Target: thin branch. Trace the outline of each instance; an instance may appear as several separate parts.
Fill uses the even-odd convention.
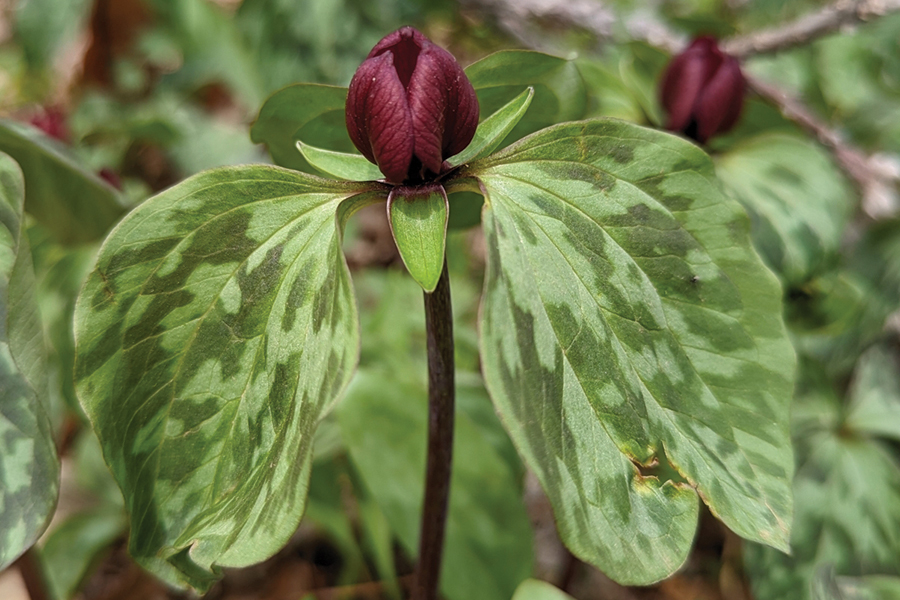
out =
[[[729,54],[738,58],[744,58],[751,55],[774,52],[806,44],[818,38],[856,24],[866,22],[875,18],[900,10],[900,0],[839,0],[817,11],[804,15],[792,22],[769,29],[730,39],[723,44],[723,50]]]
[[[817,116],[800,101],[777,87],[748,75],[748,84],[757,94],[779,108],[783,115],[814,136],[831,151],[840,168],[852,179],[861,194],[863,211],[873,218],[897,212],[897,197],[896,188],[900,180],[900,165],[897,160],[886,156],[868,155],[849,142],[838,132]],[[805,16],[788,25],[721,42],[730,54],[745,58],[757,52],[768,52],[801,44],[850,24],[868,20],[900,9],[900,0],[839,0],[819,11]],[[527,47],[545,50],[535,23],[552,19],[556,23],[589,31],[600,39],[611,38],[610,28],[604,25],[606,18],[586,19],[584,1],[574,3],[563,0],[464,0],[466,5],[480,9],[494,17],[500,26]],[[650,13],[637,11],[623,23],[631,37],[673,53],[681,51],[685,46],[685,39],[672,33]],[[592,3],[597,11],[610,11],[600,3]]]
[[[750,88],[761,97],[779,108],[782,114],[814,137],[831,151],[837,164],[855,184],[862,196],[862,207],[865,213],[874,218],[896,212],[894,187],[900,182],[900,166],[896,161],[883,156],[866,154],[843,138],[840,134],[817,116],[802,102],[778,87],[745,73],[745,77]]]
[[[453,331],[449,278],[445,257],[442,273],[434,292],[424,294],[429,379],[429,409],[425,491],[422,513],[418,562],[412,596],[413,600],[434,600],[437,594],[444,543],[446,522],[449,500],[454,425],[455,377]]]

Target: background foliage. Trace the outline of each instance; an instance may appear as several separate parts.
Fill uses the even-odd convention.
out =
[[[5,307],[11,313],[36,305],[39,313],[8,319],[3,387],[26,395],[42,450],[35,450],[31,484],[48,494],[34,515],[16,516],[38,533],[54,509],[55,446],[62,450],[63,494],[55,522],[38,546],[55,597],[141,597],[170,592],[126,560],[124,505],[74,397],[72,314],[101,240],[120,216],[150,196],[206,168],[271,160],[251,126],[269,95],[299,81],[344,87],[368,49],[389,30],[412,23],[469,65],[493,51],[523,46],[477,2],[409,0],[222,0],[20,0],[1,5],[0,52],[0,149],[13,159],[3,158],[3,240]],[[900,586],[900,513],[898,311],[900,307],[900,224],[895,215],[897,188],[865,196],[826,147],[758,97],[750,96],[740,126],[709,147],[721,188],[748,211],[755,248],[784,289],[785,319],[800,365],[791,413],[796,468],[794,525],[790,555],[740,540],[705,512],[693,551],[681,573],[647,591],[618,587],[570,556],[555,539],[554,520],[496,417],[484,391],[475,325],[487,251],[478,230],[459,228],[449,237],[460,387],[457,465],[443,588],[448,599],[549,600],[563,593],[526,579],[535,574],[581,599],[609,596],[683,598],[890,598]],[[306,519],[283,552],[261,567],[229,575],[209,593],[215,598],[245,592],[268,598],[372,581],[384,597],[397,597],[408,579],[417,536],[424,420],[424,337],[419,290],[403,271],[380,214],[363,212],[348,223],[344,243],[361,313],[360,371],[337,410],[323,421],[316,435]],[[588,28],[563,28],[551,21],[530,23],[533,41],[569,60],[549,59],[526,74],[508,67],[515,53],[502,53],[469,70],[485,117],[533,85],[531,107],[505,143],[559,121],[604,115],[655,127],[664,122],[655,87],[670,54],[634,37],[623,23],[650,22],[682,35],[711,31],[725,37],[770,27],[822,7],[819,2],[683,0],[650,4],[621,1],[596,6],[620,19],[601,44]],[[896,14],[777,53],[748,57],[747,71],[794,94],[848,141],[896,170],[900,151],[900,15]],[[302,130],[303,141],[324,148],[349,151],[340,102]],[[450,226],[476,223],[481,200],[469,197],[470,210],[452,209]],[[26,535],[0,552],[5,565],[30,545]],[[60,115],[55,139],[28,125]],[[311,168],[292,144],[295,128],[285,146],[299,169]],[[1,468],[27,465],[3,445]],[[46,366],[37,367],[39,343],[45,347]],[[8,420],[9,392],[0,414]],[[15,182],[21,167],[25,189]]]

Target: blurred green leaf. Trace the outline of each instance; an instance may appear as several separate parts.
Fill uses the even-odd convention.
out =
[[[337,460],[315,461],[311,472],[305,517],[313,521],[323,529],[340,551],[342,560],[341,571],[339,578],[339,585],[351,584],[359,579],[365,564],[364,558],[354,530],[354,525],[350,518],[346,501],[350,480],[345,466]]]
[[[68,518],[51,532],[40,551],[40,555],[52,594],[59,600],[67,600],[76,594],[85,576],[89,574],[97,559],[118,538],[126,533],[127,519],[123,510],[105,506],[76,514]]]
[[[797,472],[793,484],[796,504],[790,556],[753,544],[745,549],[745,562],[757,598],[817,598],[814,584],[817,572],[824,567],[833,568],[837,575],[897,574],[900,563],[900,464],[893,449],[877,437],[879,428],[893,434],[890,424],[871,430],[867,417],[879,413],[885,418],[893,416],[892,408],[886,415],[883,405],[898,398],[881,398],[873,402],[873,397],[879,394],[894,394],[900,377],[894,365],[893,371],[874,373],[884,367],[887,349],[875,347],[862,356],[856,371],[848,416],[839,398],[820,372],[807,366],[792,408],[792,429],[797,455]]]
[[[791,136],[772,134],[752,138],[716,158],[716,173],[736,199],[740,201],[752,216],[754,245],[768,264],[789,284],[803,283],[835,263],[845,229],[854,210],[855,198],[852,189],[826,153],[813,142]]]
[[[495,112],[480,122],[472,141],[466,149],[448,160],[453,165],[459,165],[488,156],[492,152],[499,146],[509,133],[521,120],[528,110],[534,95],[533,88],[528,88]]]
[[[529,579],[522,582],[516,590],[512,600],[572,600],[572,598],[554,586],[546,582],[533,579]]]
[[[0,571],[33,545],[48,524],[56,506],[59,486],[59,463],[48,413],[46,370],[42,329],[37,309],[31,251],[23,225],[24,186],[22,173],[16,163],[6,154],[0,153]]]
[[[639,123],[645,121],[646,116],[641,103],[632,91],[624,82],[619,71],[617,64],[609,65],[607,61],[596,58],[579,58],[577,62],[578,69],[584,79],[588,91],[591,104],[586,116],[598,116],[619,118]]]
[[[741,536],[786,549],[792,512],[790,485],[793,464],[788,431],[788,406],[793,386],[794,356],[782,322],[781,288],[750,245],[748,218],[738,204],[721,195],[708,157],[691,142],[620,121],[598,119],[554,126],[472,165],[462,174],[478,178],[486,194],[485,226],[488,260],[480,326],[483,368],[488,389],[516,446],[549,495],[562,539],[573,553],[624,584],[647,584],[670,575],[685,561],[694,536],[699,494],[715,515]],[[656,461],[666,461],[690,483],[658,479],[652,469]]]
[[[64,44],[72,42],[88,17],[93,2],[89,0],[19,0],[14,6],[14,27],[17,39],[23,48],[25,57],[32,68],[47,68],[51,66],[54,58]]]
[[[50,230],[62,243],[73,244],[95,241],[103,237],[126,210],[116,190],[97,176],[87,171],[55,143],[33,127],[11,121],[0,120],[0,151],[6,152],[18,162],[25,177],[25,210]]]
[[[451,493],[441,583],[442,593],[452,600],[505,600],[511,597],[517,585],[532,572],[532,533],[517,482],[517,477],[466,412],[457,411]],[[417,551],[425,468],[427,418],[427,390],[425,384],[396,374],[387,375],[377,370],[361,370],[351,385],[337,412],[352,461],[404,548],[414,557]]]
[[[376,502],[369,498],[364,498],[359,501],[358,507],[360,524],[363,532],[363,538],[372,557],[379,579],[384,582],[385,591],[388,597],[394,600],[401,600],[402,595],[398,581],[394,560],[393,537],[389,523]]]
[[[205,84],[225,82],[236,92],[247,106],[256,107],[262,102],[266,91],[263,80],[263,74],[251,49],[238,28],[234,18],[214,2],[203,0],[151,0],[158,28],[165,30],[174,40],[183,57],[183,65],[166,79],[166,84],[190,92]]]
[[[528,87],[534,88],[534,95],[527,112],[507,136],[502,144],[507,144],[544,127],[561,122],[584,117],[587,109],[587,90],[575,62],[538,52],[518,50],[505,50],[492,54],[464,69],[477,92],[482,115],[491,115],[516,98]]]
[[[622,80],[640,106],[648,122],[659,127],[663,122],[663,114],[659,99],[659,85],[662,72],[670,60],[670,56],[664,52],[645,43],[639,42],[633,42],[620,49],[619,64],[619,73]]]
[[[280,166],[309,172],[312,168],[297,148],[296,143],[300,141],[317,147],[335,151],[351,151],[353,146],[347,133],[344,118],[344,110],[347,92],[347,88],[310,84],[296,84],[278,91],[267,99],[260,110],[258,118],[251,128],[252,142],[265,144],[274,162]]]

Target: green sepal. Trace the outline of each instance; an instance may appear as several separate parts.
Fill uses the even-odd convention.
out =
[[[387,209],[392,234],[402,259],[413,279],[428,293],[434,292],[443,269],[449,211],[449,205],[446,192],[440,184],[423,187],[394,187],[387,200]]]
[[[375,180],[383,179],[383,176],[377,166],[360,154],[346,153],[323,149],[298,141],[296,147],[313,168],[326,175],[335,177],[339,179],[354,181]]]
[[[530,105],[534,95],[534,88],[529,87],[501,108],[482,121],[478,126],[472,142],[463,151],[449,159],[450,164],[455,166],[486,157],[497,148],[524,116]]]

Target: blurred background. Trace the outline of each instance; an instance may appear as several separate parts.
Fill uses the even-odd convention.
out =
[[[468,65],[501,48],[532,48],[573,60],[580,83],[574,91],[558,90],[552,118],[616,117],[659,128],[665,120],[655,90],[671,54],[699,32],[739,40],[822,9],[822,2],[799,0],[611,0],[0,0],[0,118],[40,130],[41,141],[121,192],[121,201],[129,207],[201,170],[232,164],[272,162],[263,146],[252,143],[248,132],[267,96],[292,83],[311,82],[345,86],[368,51],[381,37],[403,25],[413,25]],[[804,365],[798,396],[847,403],[861,382],[864,373],[896,370],[897,310],[900,306],[900,229],[895,218],[900,165],[900,13],[830,30],[776,52],[742,54],[747,72],[770,88],[749,93],[740,125],[709,145],[724,186],[751,211],[757,248],[785,286],[789,324]],[[350,424],[326,420],[319,429],[307,517],[288,546],[271,560],[252,568],[227,572],[206,596],[211,599],[400,598],[410,581],[423,444],[405,443],[404,433],[424,426],[424,329],[419,288],[406,276],[378,206],[351,221],[345,244],[361,310],[362,341],[361,375],[341,409],[360,416]],[[758,590],[786,590],[797,582],[839,574],[895,573],[900,563],[900,531],[870,533],[864,512],[839,527],[869,538],[836,537],[820,549],[817,534],[831,525],[822,515],[810,520],[792,560],[747,547],[708,513],[703,513],[694,551],[683,571],[651,588],[622,587],[573,557],[558,541],[548,501],[524,468],[497,420],[480,380],[475,324],[484,263],[483,241],[477,225],[454,230],[448,242],[456,324],[461,414],[460,443],[482,449],[483,476],[509,478],[509,494],[490,507],[480,504],[476,481],[468,498],[483,511],[458,517],[466,540],[448,551],[455,562],[443,577],[466,585],[444,592],[450,600],[506,600],[520,580],[532,576],[552,582],[579,600],[740,600],[776,598]],[[50,575],[53,597],[91,600],[189,598],[190,594],[169,589],[128,559],[122,500],[80,413],[71,383],[73,303],[103,235],[69,235],[66,224],[37,218],[30,225],[41,312],[52,355],[54,416],[63,463],[63,488],[57,515],[37,554]],[[900,471],[891,445],[882,487],[847,492],[851,504],[864,495],[891,515],[878,523],[900,526]],[[0,573],[0,599],[26,598],[18,569]],[[364,444],[389,445],[397,464],[366,464]],[[407,403],[370,391],[400,385]],[[750,583],[782,570],[791,584]],[[823,408],[804,424],[820,422],[842,409]],[[804,114],[793,114],[778,94],[797,100]],[[505,522],[506,538],[484,527],[485,522]],[[816,504],[815,491],[797,501]]]

